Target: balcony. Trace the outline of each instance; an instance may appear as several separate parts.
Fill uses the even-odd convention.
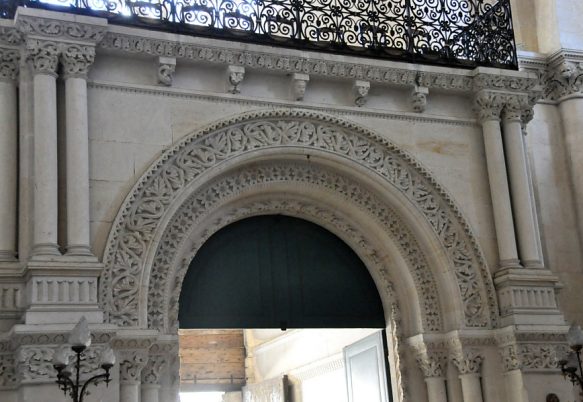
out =
[[[517,70],[517,60],[511,13],[510,0],[269,0],[0,0],[0,18],[13,18],[18,6],[31,7],[107,18],[109,23],[153,29],[182,34],[332,53],[408,62],[466,68],[483,66]]]

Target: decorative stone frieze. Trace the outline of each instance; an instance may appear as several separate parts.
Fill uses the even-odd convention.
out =
[[[63,71],[65,78],[72,77],[77,77],[86,78],[90,67],[93,63],[95,59],[95,46],[90,45],[66,44],[62,46],[61,57],[62,59]]]
[[[0,389],[10,389],[14,388],[18,385],[18,381],[16,369],[16,362],[12,353],[4,353],[0,355]]]
[[[5,45],[16,47],[23,43],[23,39],[22,34],[15,27],[11,26],[10,27],[4,26],[0,26],[0,45]]]
[[[17,79],[20,63],[20,54],[19,50],[10,48],[6,48],[0,47],[0,80],[4,80],[13,82]]]
[[[169,57],[165,57],[161,56],[162,57],[158,57],[158,72],[157,70],[158,78],[159,83],[167,86],[171,86],[176,67],[176,58]]]
[[[300,146],[344,155],[383,177],[394,186],[421,211],[443,244],[446,255],[450,256],[453,268],[465,306],[465,325],[472,327],[486,326],[495,321],[496,299],[490,284],[491,279],[473,235],[456,207],[450,204],[450,197],[432,180],[426,177],[427,171],[416,168],[413,159],[385,140],[354,125],[347,125],[338,119],[303,110],[258,112],[234,118],[208,128],[186,139],[163,157],[144,177],[126,202],[116,221],[105,256],[106,266],[102,280],[103,300],[110,312],[110,321],[126,325],[136,325],[138,321],[138,293],[144,255],[151,242],[151,236],[166,208],[195,177],[215,164],[252,150],[278,146]],[[152,201],[161,208],[155,216],[150,215]],[[327,132],[336,132],[333,142],[328,139]],[[141,222],[139,226],[124,223],[128,218],[130,222]],[[243,137],[236,134],[240,130],[249,133]],[[199,154],[202,150],[200,140],[204,141],[204,156]],[[163,203],[156,201],[160,197],[165,198]],[[184,165],[185,158],[193,162]],[[356,151],[353,144],[361,144]],[[112,298],[113,284],[116,297]],[[301,130],[296,130],[299,124],[303,125]],[[458,239],[453,243],[447,239]],[[143,198],[144,191],[149,195]]]
[[[245,75],[245,68],[240,66],[232,65],[227,66],[227,92],[234,94],[240,93],[239,85],[243,82]]]
[[[79,16],[72,15],[68,16],[61,13],[52,15],[44,10],[37,10],[30,8],[20,9],[15,18],[17,29],[24,35],[28,37],[39,37],[50,38],[54,40],[69,42],[89,42],[94,44],[100,42],[103,38],[107,29],[107,20],[102,18]]]
[[[429,89],[426,87],[416,85],[413,89],[411,95],[411,100],[410,100],[413,110],[417,113],[422,113],[425,111],[427,104],[427,97],[429,93]]]
[[[355,105],[361,107],[365,105],[367,101],[368,94],[370,89],[370,82],[362,80],[355,80],[353,87],[354,101]]]
[[[31,67],[34,74],[47,74],[56,77],[59,58],[59,47],[56,42],[33,39],[26,40],[26,48],[27,58],[31,63]]]
[[[304,97],[307,87],[310,78],[308,74],[296,73],[292,73],[290,83],[290,91],[292,100],[298,101],[302,101]]]

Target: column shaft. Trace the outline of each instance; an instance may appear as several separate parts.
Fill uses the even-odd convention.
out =
[[[509,267],[519,265],[518,255],[516,243],[510,197],[508,185],[506,167],[502,138],[499,121],[494,119],[490,119],[482,122],[484,140],[488,174],[489,179],[496,233],[501,267]]]
[[[120,402],[140,402],[140,383],[120,383]]]
[[[425,379],[427,387],[428,399],[429,402],[447,402],[447,396],[445,379],[441,377],[430,377]]]
[[[460,375],[460,381],[461,379],[463,398],[464,402],[483,402],[482,389],[481,391],[480,375],[475,373],[470,374],[466,374]]]
[[[17,205],[17,176],[18,172],[17,165],[18,146],[17,135],[17,97],[16,86],[14,80],[0,80],[0,223],[0,260],[10,260],[14,259],[16,250],[16,227]]]
[[[60,255],[57,242],[58,214],[58,184],[57,161],[57,136],[56,83],[54,75],[40,73],[34,76],[34,185],[35,189],[34,200],[34,255]]]
[[[142,397],[141,402],[159,402],[160,386],[155,384],[143,384],[142,387]]]
[[[515,219],[518,241],[519,256],[523,265],[530,268],[542,267],[541,254],[538,245],[536,224],[533,212],[532,198],[530,193],[528,169],[523,139],[522,130],[519,113],[516,118],[508,117],[504,118],[503,129],[504,144],[507,158],[512,199],[513,214]]]
[[[509,371],[505,374],[506,378],[507,395],[508,401],[519,402],[528,402],[528,398],[526,390],[524,386],[523,380],[522,373],[519,369]]]
[[[67,175],[66,192],[67,214],[67,255],[91,255],[90,247],[89,218],[89,152],[87,106],[87,87],[85,77],[68,77],[66,81],[66,165]]]
[[[580,173],[583,172],[583,141],[581,137],[583,130],[583,98],[573,98],[565,100],[560,103],[559,108],[563,124],[566,145],[568,166],[570,171],[573,186],[576,212],[580,243],[583,248],[583,175]]]

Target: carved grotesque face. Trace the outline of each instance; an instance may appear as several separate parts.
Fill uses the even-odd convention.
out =
[[[567,79],[571,77],[574,71],[574,66],[573,64],[568,62],[564,62],[561,66],[559,70],[560,75],[564,78]]]
[[[244,74],[240,72],[231,72],[229,78],[231,83],[234,85],[241,83],[244,77]]]
[[[307,82],[304,80],[295,80],[294,83],[294,93],[297,99],[302,99],[306,91]]]

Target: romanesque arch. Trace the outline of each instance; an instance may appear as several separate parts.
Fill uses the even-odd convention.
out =
[[[233,221],[258,214],[282,213],[310,220],[325,227],[347,242],[364,261],[379,289],[386,311],[393,311],[401,297],[418,310],[419,322],[416,330],[431,331],[450,329],[452,324],[466,328],[486,328],[495,325],[497,308],[491,279],[478,245],[467,222],[446,192],[418,162],[382,137],[361,127],[338,118],[310,111],[285,109],[259,111],[236,116],[206,127],[188,136],[165,153],[138,182],[126,199],[115,221],[107,244],[100,290],[101,301],[110,322],[123,326],[146,327],[170,333],[176,327],[177,300],[185,270],[196,251],[211,234]],[[394,274],[386,263],[387,255],[396,250],[407,277],[413,290],[393,291]],[[443,300],[448,284],[453,284],[457,318],[444,323]]]

